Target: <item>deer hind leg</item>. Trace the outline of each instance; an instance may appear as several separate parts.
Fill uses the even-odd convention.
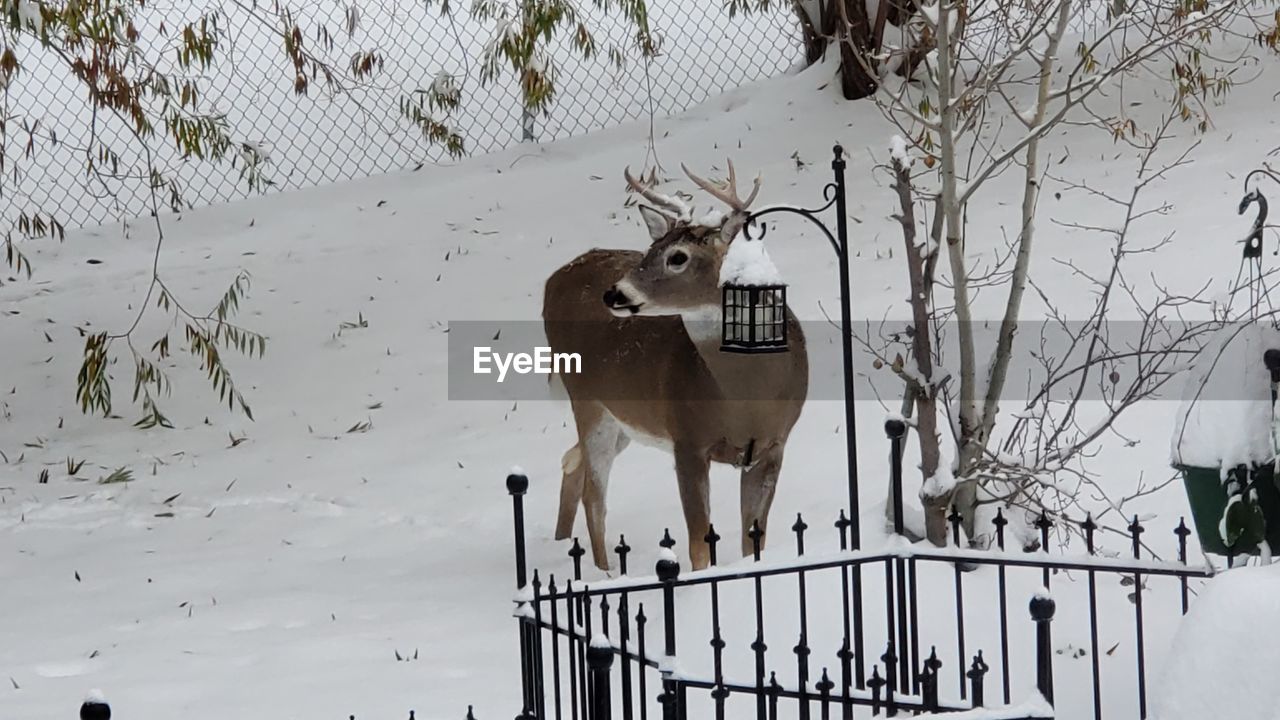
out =
[[[594,403],[580,407],[575,404],[575,416],[578,422],[580,457],[581,499],[585,512],[593,557],[596,566],[602,570],[609,571],[609,556],[606,544],[605,527],[607,486],[614,458],[628,443],[623,434],[621,425],[600,405]]]
[[[560,494],[560,502],[555,535],[557,541],[567,539],[571,536],[576,519],[578,506],[582,501],[584,476],[583,472],[581,444],[576,444],[562,456],[562,482]]]
[[[578,506],[583,503],[585,472],[581,442],[568,450],[562,458],[562,481],[559,510],[555,534],[555,539],[559,541],[571,538],[576,519]],[[619,432],[614,455],[620,454],[630,443],[630,438],[623,432]]]
[[[768,449],[753,466],[744,469],[741,474],[742,551],[744,557],[752,556],[754,549],[754,543],[750,536],[750,531],[754,523],[758,523],[762,532],[767,531],[768,518],[775,494],[777,482],[782,463],[783,449],[780,443]],[[764,549],[766,537],[762,535],[759,546]]]
[[[705,569],[710,564],[710,552],[706,537],[710,528],[709,468],[711,459],[706,452],[677,444],[674,449],[678,487],[685,517],[689,540],[689,555],[693,570]]]

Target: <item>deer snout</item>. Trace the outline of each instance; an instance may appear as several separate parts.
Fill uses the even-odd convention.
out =
[[[624,290],[620,289],[618,285],[614,285],[603,293],[603,303],[617,316],[623,317],[637,314],[642,303],[631,299]]]

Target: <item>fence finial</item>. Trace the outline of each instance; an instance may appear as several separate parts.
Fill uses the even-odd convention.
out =
[[[1003,508],[997,508],[997,512],[991,523],[996,527],[997,544],[999,549],[1003,550],[1005,547],[1005,527],[1009,524],[1009,520],[1004,517]]]
[[[971,701],[974,708],[982,707],[985,701],[984,692],[984,678],[989,669],[983,658],[981,650],[979,650],[972,662],[971,666],[966,675],[970,681],[970,691]]]
[[[708,533],[704,537],[704,542],[708,543],[710,562],[710,566],[716,566],[718,562],[718,558],[717,547],[718,543],[722,538],[716,531],[713,523],[708,523]]]
[[[111,711],[110,707],[100,690],[93,690],[87,695],[82,704],[79,712],[81,720],[110,720],[111,716]]]
[[[795,522],[791,528],[796,535],[797,543],[797,552],[799,556],[804,556],[804,533],[809,527],[803,520],[801,513],[797,513],[797,517]]]
[[[620,535],[620,539],[619,544],[615,547],[615,551],[619,557],[620,566],[619,570],[621,575],[627,575],[627,555],[631,552],[632,548],[626,542],[625,535]]]
[[[586,551],[582,547],[577,537],[574,537],[572,545],[568,553],[573,562],[574,568],[574,580],[581,580],[582,576],[581,567],[582,559]]]
[[[1132,523],[1127,527],[1131,534],[1132,540],[1133,558],[1140,559],[1141,542],[1140,535],[1145,532],[1145,528],[1141,523],[1138,515],[1134,514]]]
[[[529,479],[521,468],[512,468],[506,479],[506,484],[509,494],[514,495],[523,495],[527,492],[529,484]]]
[[[747,535],[752,542],[753,548],[753,557],[755,561],[759,561],[762,545],[761,541],[765,532],[760,526],[759,520],[755,519]]]
[[[1086,546],[1087,551],[1090,555],[1094,555],[1096,550],[1094,542],[1094,535],[1098,527],[1091,513],[1087,513],[1085,521],[1080,525],[1085,534]]]

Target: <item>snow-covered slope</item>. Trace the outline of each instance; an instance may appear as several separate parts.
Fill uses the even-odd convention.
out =
[[[567,405],[550,401],[490,402],[447,400],[447,323],[460,320],[538,320],[543,280],[557,267],[592,246],[642,248],[647,236],[639,217],[623,207],[622,167],[644,165],[646,127],[632,126],[542,147],[524,147],[463,163],[213,208],[170,219],[161,264],[168,282],[191,307],[211,306],[240,268],[255,278],[241,318],[272,341],[265,359],[229,361],[257,421],[227,413],[184,357],[172,372],[181,392],[164,406],[176,429],[134,430],[127,361],[114,369],[121,419],[84,418],[74,404],[74,381],[82,340],[76,328],[123,330],[144,294],[153,240],[148,224],[75,233],[65,243],[28,246],[37,275],[0,286],[0,452],[0,718],[69,718],[88,688],[102,688],[122,719],[159,720],[176,717],[317,718],[459,717],[473,703],[480,718],[510,717],[518,707],[510,506],[502,481],[510,463],[527,467],[531,564],[562,569],[565,545],[551,542],[562,452],[574,442]],[[764,173],[761,203],[820,204],[833,142],[843,142],[850,154],[854,305],[860,318],[907,317],[889,179],[872,167],[887,158],[891,131],[871,106],[839,102],[826,67],[734,92],[658,126],[662,163],[710,171],[730,155],[742,174]],[[1236,271],[1238,176],[1275,145],[1275,107],[1265,81],[1237,91],[1189,172],[1174,175],[1157,190],[1175,212],[1152,221],[1147,232],[1183,231],[1150,267],[1167,286],[1192,286]],[[781,519],[803,512],[822,528],[845,497],[841,406],[829,398],[809,403],[793,436],[773,513]],[[610,531],[627,533],[635,567],[651,567],[663,528],[685,543],[670,458],[640,446],[619,456],[610,492]],[[766,241],[798,315],[819,322],[838,305],[835,263],[822,238],[798,222],[772,228]],[[1165,476],[1172,403],[1137,409],[1128,429],[1142,444],[1106,447],[1106,468],[1125,487],[1146,473]],[[1057,171],[1122,186],[1129,178],[1125,152],[1098,133],[1078,129],[1051,138]],[[866,528],[882,515],[885,448],[879,430],[886,408],[863,389],[859,412]],[[969,253],[990,253],[1016,215],[1008,178],[984,193]],[[1053,270],[1052,257],[1086,258],[1105,240],[1044,224],[1042,267]],[[714,519],[736,533],[736,481],[729,470],[713,471]],[[1044,194],[1045,212],[1057,218],[1102,213],[1083,193]],[[135,482],[108,486],[66,478],[66,457],[87,461],[79,476],[93,480],[121,465],[134,469]],[[1172,526],[1184,501],[1174,491],[1155,498],[1149,508]],[[1044,288],[1069,301],[1073,279],[1058,270],[1040,276]],[[161,328],[153,321],[138,334],[147,347]],[[368,327],[338,330],[362,316]]]

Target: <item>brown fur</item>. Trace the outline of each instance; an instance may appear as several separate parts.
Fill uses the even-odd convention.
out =
[[[629,444],[629,430],[668,444],[675,460],[677,482],[690,540],[689,554],[694,570],[708,566],[709,552],[705,539],[710,523],[709,465],[713,461],[741,466],[749,452],[751,463],[741,473],[742,548],[745,555],[753,548],[747,533],[754,521],[765,530],[787,439],[801,411],[808,387],[808,365],[803,334],[796,318],[788,311],[789,353],[747,355],[719,352],[719,336],[694,341],[679,314],[616,317],[601,298],[621,280],[665,311],[704,307],[719,303],[718,270],[727,246],[717,235],[674,222],[666,233],[650,225],[655,240],[647,252],[591,249],[553,273],[545,285],[543,315],[547,338],[554,353],[580,353],[583,372],[560,377],[571,400],[579,441],[562,459],[563,478],[556,538],[563,539],[571,535],[579,502],[584,506],[595,564],[602,569],[610,567],[605,535],[605,494],[612,458]],[[673,247],[688,253],[690,266],[678,274],[663,271]]]

